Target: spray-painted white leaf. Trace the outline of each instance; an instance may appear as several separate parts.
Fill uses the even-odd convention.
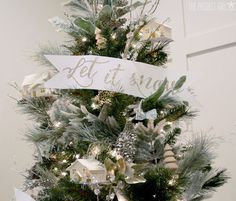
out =
[[[89,17],[93,15],[93,10],[91,6],[87,0],[71,0],[67,2],[62,5],[66,8],[69,8],[70,11],[72,11],[73,15],[83,17]]]
[[[186,76],[182,76],[176,83],[174,87],[174,90],[177,90],[181,88],[186,81]]]
[[[80,17],[77,17],[75,21],[74,20],[75,25],[76,25],[81,29],[86,32],[92,35],[95,33],[95,26],[91,21],[84,19]]]
[[[134,10],[139,7],[144,5],[142,2],[138,1],[129,6],[125,7],[126,8],[126,12],[122,13],[123,14],[118,17],[121,17],[128,13],[129,12]],[[151,2],[146,2],[149,3]]]
[[[112,15],[112,11],[113,13],[111,6],[107,5],[106,6],[105,5],[101,11],[100,11],[99,15],[99,19],[110,18]]]
[[[48,20],[56,29],[56,31],[61,32],[59,31],[72,32],[73,30],[73,26],[71,22],[67,21],[56,16],[57,17],[54,17]]]

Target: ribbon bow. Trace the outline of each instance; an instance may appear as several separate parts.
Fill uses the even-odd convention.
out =
[[[142,120],[146,119],[151,120],[155,120],[157,117],[157,113],[156,109],[153,109],[147,112],[144,112],[142,109],[142,102],[141,100],[138,106],[139,107],[134,109],[134,110],[136,113],[135,119],[138,120]]]

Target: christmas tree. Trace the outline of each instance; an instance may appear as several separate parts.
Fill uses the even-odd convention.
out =
[[[56,17],[49,20],[58,31],[66,32],[71,40],[60,47],[44,46],[35,56],[36,60],[50,68],[47,72],[39,76],[28,76],[22,87],[22,99],[17,102],[25,113],[30,115],[36,122],[33,128],[28,131],[27,138],[36,146],[35,165],[27,171],[24,191],[32,192],[31,196],[38,201],[94,201],[98,200],[139,201],[199,201],[208,198],[215,189],[227,182],[226,170],[213,167],[214,154],[212,152],[213,140],[203,135],[197,135],[187,142],[181,141],[181,123],[187,119],[191,119],[197,114],[191,108],[188,102],[176,96],[186,81],[186,77],[182,76],[171,87],[167,79],[163,80],[154,93],[146,98],[142,98],[128,95],[117,90],[69,89],[45,89],[42,85],[58,72],[43,55],[71,55],[75,56],[88,55],[103,56],[144,63],[160,68],[169,60],[166,48],[171,41],[163,24],[154,22],[153,16],[159,4],[158,0],[139,2],[123,0],[70,0],[63,5],[66,10],[65,19]],[[138,17],[134,18],[135,12]]]

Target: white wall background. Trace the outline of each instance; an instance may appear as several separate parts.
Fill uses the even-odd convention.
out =
[[[157,15],[161,21],[168,17],[172,18],[170,24],[173,28],[173,35],[175,42],[171,51],[172,56],[174,60],[173,67],[187,69],[194,75],[194,81],[192,85],[197,95],[197,99],[201,104],[199,116],[194,122],[194,129],[198,131],[206,131],[212,128],[210,134],[219,138],[219,145],[217,149],[218,157],[215,164],[220,167],[227,167],[232,178],[229,183],[219,190],[210,201],[235,201],[236,193],[233,186],[236,186],[236,164],[235,160],[236,146],[236,65],[236,2],[225,0],[162,0]],[[14,187],[20,187],[23,179],[20,173],[24,171],[32,162],[32,148],[28,143],[24,141],[24,131],[28,123],[27,119],[16,112],[15,102],[8,97],[8,95],[17,96],[17,92],[8,85],[12,80],[21,83],[24,76],[42,70],[38,66],[29,59],[31,52],[36,48],[38,43],[45,43],[49,41],[59,41],[63,40],[63,36],[55,32],[53,28],[47,23],[47,19],[61,13],[60,1],[56,0],[23,0],[19,1],[15,0],[10,0],[6,1],[0,0],[0,56],[1,60],[0,69],[0,90],[1,94],[0,99],[0,165],[0,201],[11,201]]]
[[[17,83],[21,83],[25,75],[40,71],[42,68],[38,67],[36,63],[32,62],[29,57],[41,42],[45,43],[59,39],[61,35],[55,32],[51,25],[47,22],[48,18],[52,17],[60,13],[61,8],[59,0],[20,0],[0,0],[0,22],[1,26],[0,31],[0,56],[1,60],[0,69],[0,73],[1,77],[0,82],[0,90],[1,94],[0,99],[0,123],[1,127],[0,132],[0,158],[1,162],[0,173],[0,201],[10,201],[12,197],[14,187],[20,187],[23,180],[21,173],[31,165],[33,149],[24,139],[24,131],[28,123],[29,123],[24,116],[16,112],[17,110],[15,102],[7,96],[17,96],[17,92],[8,85],[12,81],[16,81]]]

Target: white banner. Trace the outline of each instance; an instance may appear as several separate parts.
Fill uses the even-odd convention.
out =
[[[147,97],[156,91],[164,79],[167,78],[169,82],[168,86],[169,88],[184,74],[176,70],[172,70],[171,68],[166,68],[166,66],[159,67],[143,63],[120,59],[108,57],[94,56],[92,55],[78,56],[46,55],[46,58],[60,71],[56,75],[45,83],[45,88],[70,89],[85,89],[106,90],[120,92],[139,97]]]

